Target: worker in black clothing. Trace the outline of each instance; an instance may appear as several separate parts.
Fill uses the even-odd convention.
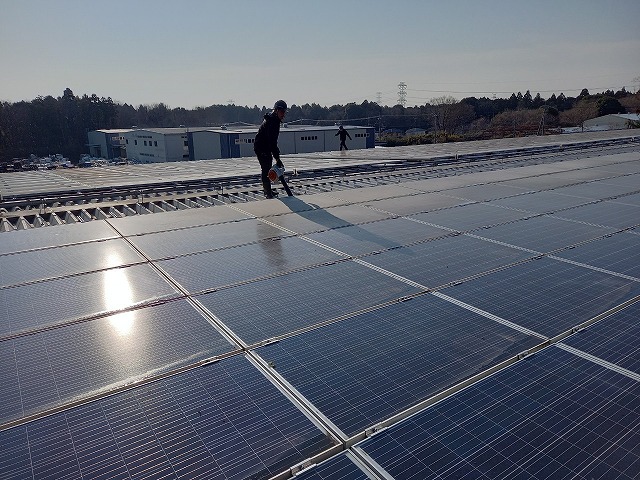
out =
[[[280,151],[277,143],[281,124],[286,113],[287,107],[286,101],[279,100],[275,103],[273,111],[265,115],[254,141],[254,150],[258,159],[261,169],[261,177],[265,198],[273,198],[276,194],[271,187],[271,183],[268,177],[268,173],[272,166],[274,157],[278,167],[283,169],[283,165],[280,159]]]
[[[340,135],[340,151],[344,150],[342,149],[348,150],[348,149],[345,142],[346,142],[346,137],[349,137],[350,141],[352,139],[351,138],[348,132],[344,129],[342,125],[339,126],[339,131],[334,135],[336,136]]]

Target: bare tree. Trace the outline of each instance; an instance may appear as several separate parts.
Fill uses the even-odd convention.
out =
[[[470,124],[475,118],[473,106],[458,102],[454,97],[448,96],[443,96],[431,99],[431,105],[433,105],[434,124],[436,131],[436,135],[441,134],[446,142],[448,136],[455,133],[463,127]]]

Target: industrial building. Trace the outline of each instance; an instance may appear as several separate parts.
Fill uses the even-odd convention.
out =
[[[254,156],[253,143],[259,126],[235,127],[223,127],[198,127],[123,129],[100,130],[88,132],[88,145],[91,156],[110,159],[125,157],[134,163],[154,163],[246,157]],[[293,126],[284,123],[281,129],[278,143],[282,154],[296,154],[339,150],[339,139],[336,126]],[[352,138],[346,141],[350,149],[374,148],[374,127],[344,126]]]
[[[632,128],[634,122],[639,125],[640,121],[640,114],[609,114],[584,121],[583,125],[585,129],[595,129],[610,130]]]
[[[126,157],[126,147],[124,134],[130,132],[130,129],[102,129],[93,131],[87,132],[88,141],[87,146],[89,151],[89,155],[93,157],[99,157],[109,159],[122,158]]]

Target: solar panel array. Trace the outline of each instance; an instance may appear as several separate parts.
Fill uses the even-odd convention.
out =
[[[637,148],[560,162],[258,202],[4,233],[0,236],[0,478],[286,478],[296,474],[300,479],[435,478],[635,478],[640,477],[640,236],[634,228],[640,225],[640,156]]]

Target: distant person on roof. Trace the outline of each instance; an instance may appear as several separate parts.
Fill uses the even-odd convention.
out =
[[[281,124],[286,113],[287,105],[284,100],[278,100],[274,105],[273,111],[265,115],[254,141],[254,152],[255,152],[261,167],[261,177],[265,198],[273,198],[277,195],[272,189],[268,174],[272,166],[274,157],[278,167],[283,169],[283,165],[280,159],[280,151],[278,145],[278,138]]]
[[[336,136],[340,135],[340,151],[344,150],[348,150],[347,146],[346,145],[346,137],[349,137],[350,141],[352,139],[350,135],[347,131],[348,130],[344,129],[342,125],[339,126],[339,131],[334,135]]]

